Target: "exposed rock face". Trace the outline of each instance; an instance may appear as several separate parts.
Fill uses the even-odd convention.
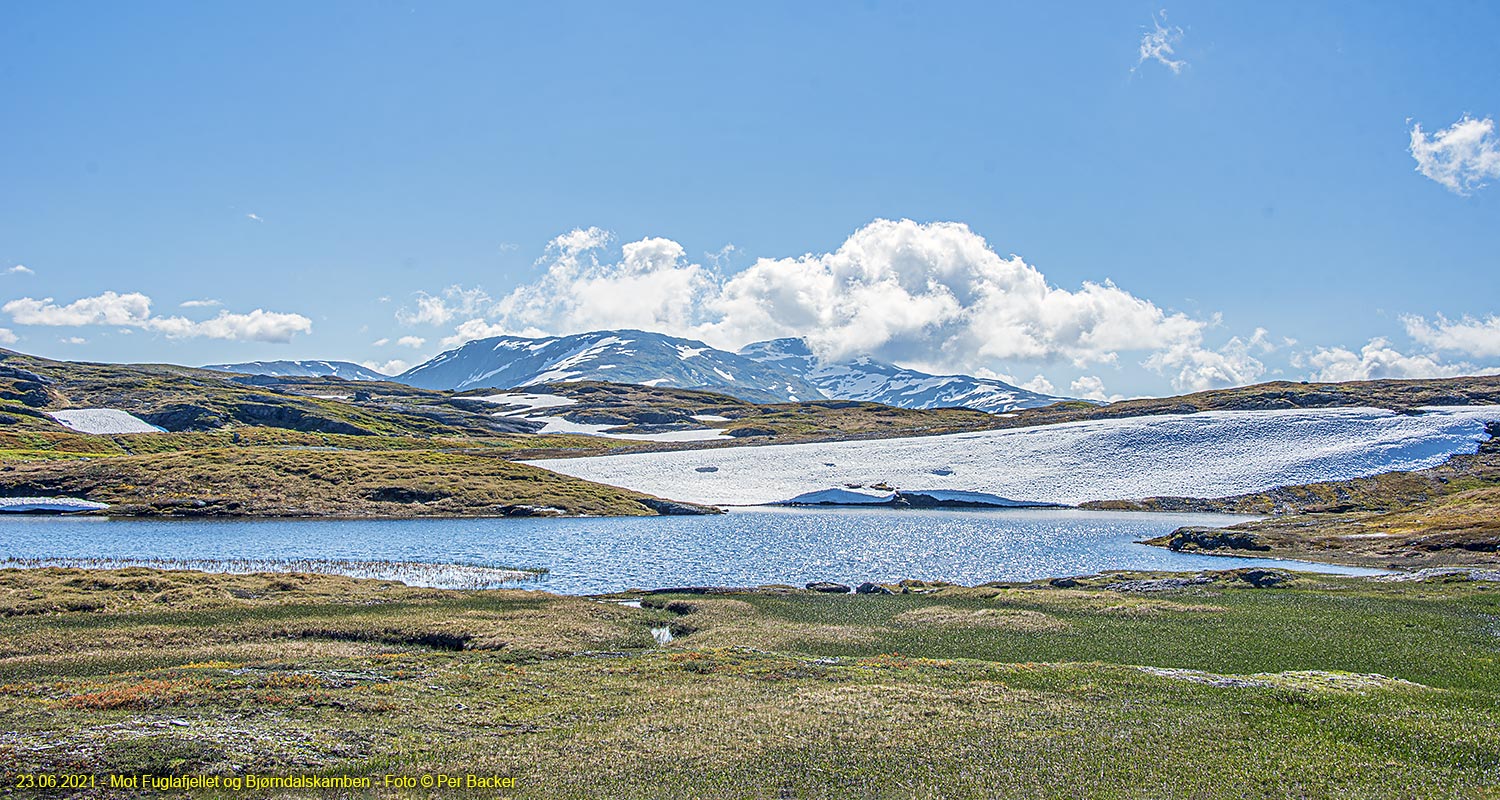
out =
[[[846,585],[838,583],[825,581],[814,581],[806,584],[805,588],[809,590],[822,593],[837,594],[847,594],[851,592],[851,588]]]
[[[855,593],[863,595],[890,595],[895,593],[891,589],[885,586],[871,582],[865,582],[856,587]]]

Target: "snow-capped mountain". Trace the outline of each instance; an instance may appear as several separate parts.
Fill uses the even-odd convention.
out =
[[[278,360],[225,364],[205,365],[204,369],[227,372],[278,377],[335,377],[350,380],[386,381],[391,377],[357,364],[343,361],[300,361]]]
[[[733,353],[712,348],[701,342],[634,330],[618,330],[535,339],[510,335],[477,340],[441,354],[399,376],[395,380],[422,388],[459,390],[484,387],[509,388],[565,381],[592,380],[717,391],[754,402],[781,402],[824,398],[822,393],[798,374]]]
[[[961,375],[933,375],[864,357],[842,362],[820,363],[802,339],[784,338],[751,344],[740,350],[739,355],[799,372],[827,397],[868,401],[906,408],[964,407],[998,413],[1018,408],[1045,406],[1062,398],[1021,389],[999,380]]]
[[[800,339],[781,339],[749,345],[737,353],[715,349],[701,342],[642,331],[620,330],[541,338],[502,336],[474,341],[441,354],[395,378],[398,382],[429,389],[511,388],[564,381],[592,380],[717,391],[754,402],[841,399],[873,401],[906,408],[968,407],[995,413],[1050,404],[1061,399],[1024,390],[996,380],[963,376],[935,376],[866,358],[836,363],[820,363]]]

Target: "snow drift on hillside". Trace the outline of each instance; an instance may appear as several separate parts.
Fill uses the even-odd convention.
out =
[[[100,408],[98,409],[73,409],[46,413],[63,426],[82,433],[99,435],[164,432],[165,429],[151,424],[124,411],[114,409]]]
[[[1092,421],[996,431],[915,438],[742,447],[529,462],[564,474],[683,501],[728,505],[770,504],[828,489],[866,487],[879,484],[912,493],[951,490],[992,494],[1022,502],[1074,504],[1090,500],[1175,496],[1220,497],[1291,485],[1431,467],[1455,453],[1471,452],[1486,438],[1485,423],[1500,420],[1500,406],[1433,408],[1417,416],[1366,408],[1274,411],[1230,411]]]

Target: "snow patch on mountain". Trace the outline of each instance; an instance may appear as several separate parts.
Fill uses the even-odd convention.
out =
[[[1266,490],[1279,486],[1338,480],[1434,466],[1456,453],[1472,453],[1486,437],[1485,424],[1500,420],[1500,406],[1431,408],[1416,416],[1369,408],[1309,409],[1278,411],[1224,411],[1089,421],[995,431],[896,439],[737,447],[709,450],[542,460],[529,463],[576,477],[684,501],[728,505],[774,504],[828,489],[880,486],[919,494],[942,490],[985,493],[1024,503],[1076,504],[1084,501],[1169,496],[1219,497]]]

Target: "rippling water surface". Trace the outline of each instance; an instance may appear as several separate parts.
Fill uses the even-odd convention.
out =
[[[1026,580],[1115,569],[1196,570],[1267,564],[1329,572],[1369,572],[1302,563],[1181,554],[1136,543],[1184,525],[1222,526],[1245,520],[1234,516],[1025,509],[994,510],[760,509],[735,511],[721,516],[569,519],[148,521],[80,518],[0,518],[0,558],[232,559],[421,562],[407,582],[445,586],[443,564],[548,568],[549,574],[521,585],[565,594],[690,585],[746,586],[828,580],[851,583],[912,578],[974,584],[997,580]]]

